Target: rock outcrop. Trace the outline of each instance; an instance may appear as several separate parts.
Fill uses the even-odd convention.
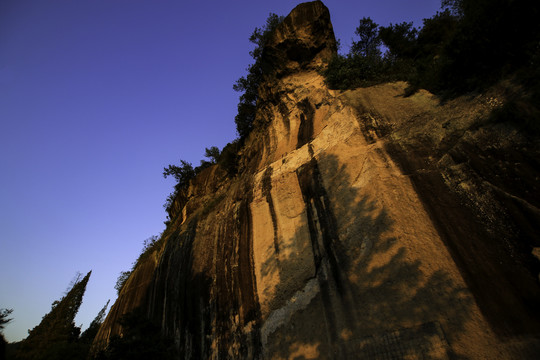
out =
[[[121,315],[139,308],[161,327],[163,334],[173,338],[182,358],[189,359],[388,359],[518,359],[537,358],[540,347],[538,261],[530,253],[539,243],[540,218],[539,173],[539,143],[506,124],[488,122],[497,94],[455,99],[443,104],[425,90],[405,98],[405,83],[392,83],[349,91],[329,91],[318,71],[336,50],[328,11],[320,1],[297,6],[278,28],[264,56],[275,71],[261,87],[257,123],[241,154],[239,174],[231,180],[218,165],[204,171],[173,204],[170,223],[163,235],[164,246],[140,263],[127,281],[96,339],[98,346],[123,330],[116,324]]]
[[[300,70],[319,69],[338,49],[330,19],[330,13],[321,1],[299,4],[284,20],[276,30],[270,42],[265,46],[262,57],[263,67],[267,73],[280,77]]]

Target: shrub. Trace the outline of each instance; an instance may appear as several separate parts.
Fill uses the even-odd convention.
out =
[[[130,271],[122,271],[119,275],[117,279],[116,283],[114,287],[117,292],[118,296],[119,295],[127,280],[131,274],[132,272],[132,270],[128,270]]]
[[[116,289],[118,294],[120,293],[126,282],[136,268],[138,264],[144,261],[152,252],[161,250],[161,246],[163,246],[164,240],[162,234],[160,235],[155,235],[148,238],[143,241],[143,247],[140,254],[137,259],[132,265],[131,269],[127,271],[122,271],[119,275],[116,283],[114,288]]]

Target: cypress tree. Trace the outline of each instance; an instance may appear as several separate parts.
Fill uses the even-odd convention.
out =
[[[53,302],[51,311],[43,317],[39,325],[29,331],[28,337],[22,342],[17,355],[18,359],[79,359],[80,355],[78,347],[78,341],[80,333],[80,328],[75,325],[74,319],[78,311],[82,301],[91,272],[90,270],[84,278],[80,279],[81,274],[78,274],[74,281],[72,286],[60,300]]]

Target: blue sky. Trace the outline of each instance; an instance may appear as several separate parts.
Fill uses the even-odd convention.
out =
[[[217,146],[221,148],[236,137],[234,119],[239,95],[231,87],[251,62],[249,36],[255,27],[263,25],[270,11],[286,16],[300,1],[263,1],[81,0],[2,0],[0,7],[0,308],[13,308],[13,320],[3,331],[8,342],[22,340],[50,309],[52,302],[59,299],[76,272],[93,271],[76,323],[86,328],[109,298],[113,303],[116,297],[114,286],[119,273],[130,268],[140,251],[144,240],[163,231],[166,214],[162,206],[173,185],[173,180],[162,178],[163,167],[183,159],[198,165],[206,147]],[[377,1],[324,1],[330,10],[335,32],[346,52],[360,18],[368,16],[381,25],[411,20],[418,26],[440,8],[440,0],[381,0]]]

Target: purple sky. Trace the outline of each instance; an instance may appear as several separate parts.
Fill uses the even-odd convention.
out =
[[[231,88],[251,61],[249,37],[255,27],[262,25],[270,12],[286,16],[300,1],[268,1],[76,0],[2,0],[0,6],[0,308],[13,308],[13,321],[3,330],[8,342],[23,339],[50,309],[52,302],[59,299],[76,272],[93,270],[76,323],[86,328],[107,300],[116,298],[115,283],[119,272],[129,269],[141,250],[143,240],[163,231],[166,214],[162,206],[173,185],[173,180],[162,178],[162,168],[183,158],[197,166],[207,147],[224,145],[235,138],[234,118],[239,95]],[[382,26],[407,20],[421,26],[421,20],[434,14],[440,7],[440,0],[398,0],[352,1],[324,1],[330,10],[335,32],[346,52],[360,18],[367,15]]]

